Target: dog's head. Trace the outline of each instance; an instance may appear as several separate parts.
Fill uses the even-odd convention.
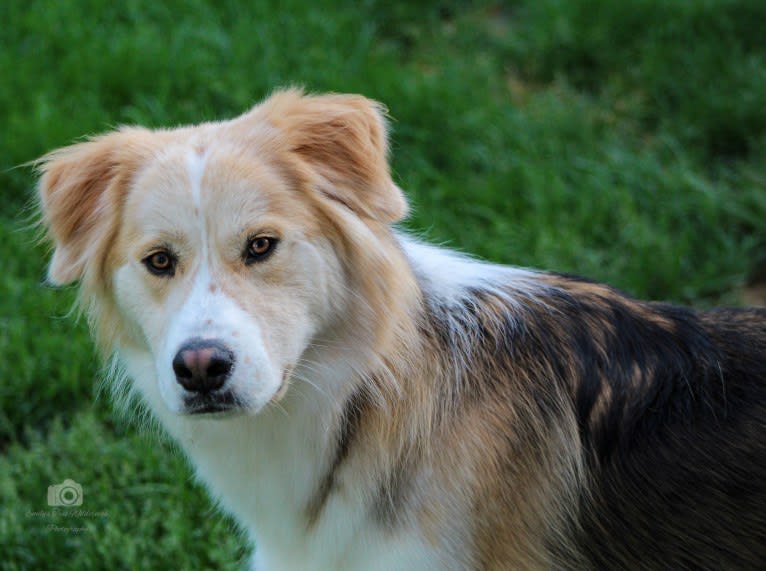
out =
[[[291,90],[277,93],[242,116],[230,121],[166,130],[126,128],[56,151],[41,159],[39,193],[43,219],[55,247],[48,278],[57,285],[81,280],[81,298],[89,313],[96,337],[105,350],[144,356],[155,372],[139,380],[141,392],[165,403],[172,412],[186,414],[239,410],[255,411],[286,393],[292,369],[321,337],[330,348],[330,337],[355,320],[356,334],[369,337],[370,344],[382,342],[380,316],[393,292],[375,276],[392,271],[391,255],[381,246],[390,236],[388,225],[404,217],[407,203],[389,175],[385,125],[380,106],[360,96],[310,96]],[[373,307],[379,315],[360,328],[359,314]]]

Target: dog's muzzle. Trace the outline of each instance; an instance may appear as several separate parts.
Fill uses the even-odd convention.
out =
[[[222,412],[236,407],[235,399],[225,386],[235,366],[235,357],[233,352],[220,340],[195,338],[183,344],[174,357],[172,365],[176,380],[184,388],[184,403],[188,413]]]

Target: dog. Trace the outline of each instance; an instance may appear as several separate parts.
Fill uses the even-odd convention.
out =
[[[380,105],[359,95],[311,95],[289,88],[278,92],[235,119],[163,130],[126,127],[52,152],[38,161],[40,217],[54,247],[48,277],[56,285],[79,281],[80,300],[100,350],[118,364],[113,386],[134,396],[179,444],[213,497],[247,529],[256,544],[252,568],[259,570],[762,569],[766,568],[766,309],[705,310],[636,300],[606,285],[573,276],[490,264],[413,238],[394,226],[407,215],[408,204],[389,174],[386,114]]]

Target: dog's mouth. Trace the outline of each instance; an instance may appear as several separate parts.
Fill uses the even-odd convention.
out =
[[[184,398],[184,408],[181,414],[190,415],[205,415],[226,416],[242,412],[246,409],[245,403],[242,402],[230,391],[219,392],[215,392],[199,395],[188,396]]]
[[[238,396],[235,391],[223,388],[207,392],[193,393],[186,390],[183,396],[183,406],[179,414],[185,416],[206,416],[218,418],[240,415],[252,415],[257,413],[261,407],[255,406],[246,399]],[[279,402],[285,395],[290,384],[291,376],[294,366],[290,365],[284,370],[280,386],[267,404],[273,404]]]

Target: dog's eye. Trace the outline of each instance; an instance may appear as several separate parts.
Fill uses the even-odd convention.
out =
[[[150,272],[155,275],[160,276],[172,277],[175,272],[176,259],[173,255],[166,251],[161,250],[153,253],[148,256],[142,261],[149,271]]]
[[[245,263],[249,264],[262,261],[271,255],[278,241],[276,238],[261,236],[249,239],[245,253]]]

